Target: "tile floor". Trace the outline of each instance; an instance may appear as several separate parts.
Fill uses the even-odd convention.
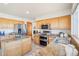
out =
[[[35,50],[43,48],[43,46],[35,45],[37,44],[32,43],[32,50],[24,55],[25,56],[32,56],[32,54]]]
[[[0,50],[0,57],[1,55],[1,48]]]
[[[37,45],[32,42],[32,50],[24,55],[25,56],[32,56],[32,54],[35,50],[43,48],[43,46],[41,46]],[[1,48],[0,50],[0,57],[1,55]]]

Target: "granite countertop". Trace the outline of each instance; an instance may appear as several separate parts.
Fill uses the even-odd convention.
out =
[[[2,42],[9,42],[19,40],[21,40],[25,38],[29,38],[29,36],[23,35],[15,35],[15,39],[13,40],[6,40]]]
[[[15,37],[17,38],[14,40],[24,39],[22,38],[26,38],[28,37],[23,35],[19,35]]]

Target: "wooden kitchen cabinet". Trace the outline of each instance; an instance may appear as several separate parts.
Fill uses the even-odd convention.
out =
[[[71,21],[70,16],[62,16],[64,17],[59,17],[59,26],[58,24],[59,28],[60,29],[70,29],[71,27]]]
[[[53,39],[53,37],[52,36],[48,36],[48,43],[51,43]]]
[[[46,19],[42,20],[36,22],[36,25],[37,29],[41,28],[41,25],[48,24],[50,24],[50,28],[51,30],[55,29],[59,30],[64,29],[69,29],[70,31],[71,27],[71,16],[67,15],[69,16],[64,16],[53,18]]]
[[[69,15],[66,20],[66,27],[67,29],[71,29],[71,17]]]
[[[22,40],[22,55],[26,54],[28,52],[32,49],[32,45],[31,38],[27,38],[26,40],[26,38]]]
[[[58,18],[50,19],[52,20],[51,23],[52,21],[51,25],[51,29],[58,29],[59,25],[58,24]]]
[[[28,36],[32,36],[32,22],[27,22],[27,34]]]
[[[19,40],[15,41],[7,42],[2,42],[2,48],[1,46],[2,50],[2,55],[5,56],[14,56],[21,55],[22,54],[21,49],[21,41]]]
[[[34,35],[33,38],[34,43],[36,44],[40,44],[40,40],[39,35]]]
[[[1,48],[2,52],[1,55],[4,56],[19,56],[24,55],[28,52],[31,51],[32,47],[31,37],[27,37],[27,38],[20,39],[18,40],[10,41],[6,42],[8,41],[3,41],[1,44]]]

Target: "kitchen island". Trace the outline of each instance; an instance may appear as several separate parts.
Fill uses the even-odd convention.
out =
[[[29,36],[19,36],[14,39],[16,40],[9,40],[1,41],[1,55],[4,56],[19,56],[23,55],[28,52],[32,49],[31,37]]]

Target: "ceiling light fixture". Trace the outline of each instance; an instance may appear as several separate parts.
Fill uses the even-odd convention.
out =
[[[27,11],[26,10],[26,14],[29,14],[31,12]]]

